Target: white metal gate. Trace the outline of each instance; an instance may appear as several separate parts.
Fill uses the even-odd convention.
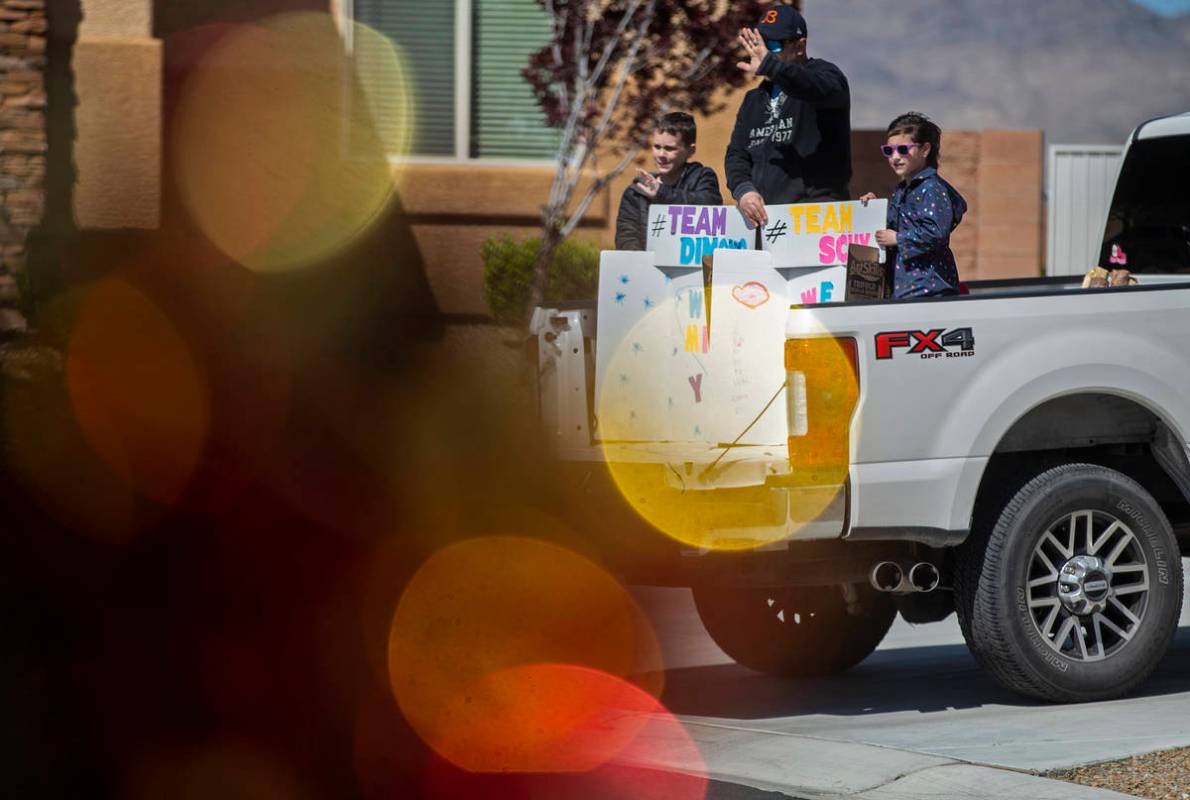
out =
[[[1051,145],[1048,152],[1047,171],[1047,195],[1048,215],[1046,275],[1082,274],[1097,264],[1106,219],[1120,165],[1123,148],[1118,146],[1075,145]]]

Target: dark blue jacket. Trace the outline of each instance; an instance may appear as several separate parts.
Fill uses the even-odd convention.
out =
[[[887,227],[897,232],[897,243],[893,265],[893,298],[956,294],[960,287],[954,255],[949,246],[950,234],[961,220],[968,206],[960,194],[931,167],[927,166],[907,183],[901,181],[888,204]]]

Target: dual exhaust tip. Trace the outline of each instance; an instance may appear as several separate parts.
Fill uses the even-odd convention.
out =
[[[896,594],[906,594],[918,592],[931,592],[939,586],[940,574],[936,566],[929,562],[901,563],[890,561],[876,562],[869,572],[869,581],[872,587],[878,591]]]

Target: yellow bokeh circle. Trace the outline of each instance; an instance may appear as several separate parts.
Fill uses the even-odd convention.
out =
[[[342,32],[329,14],[293,13],[272,17],[258,24],[235,26],[205,50],[182,89],[174,123],[173,164],[182,200],[203,232],[226,254],[258,272],[276,272],[309,265],[334,254],[367,229],[388,204],[395,188],[390,157],[408,154],[413,127],[410,81],[393,44],[376,32],[357,23]]]
[[[781,326],[776,326],[765,348],[773,363],[762,392],[752,391],[744,413],[726,404],[736,392],[721,376],[741,376],[741,353],[746,356],[747,341],[724,321],[732,302],[732,285],[713,285],[707,330],[688,324],[687,304],[676,298],[661,301],[634,325],[613,346],[597,401],[598,436],[611,477],[625,501],[650,525],[684,544],[707,550],[740,551],[798,538],[817,522],[827,527],[837,522],[840,535],[851,442],[859,419],[853,414],[859,387],[850,354],[811,317],[805,336],[788,345]],[[747,438],[749,424],[763,414],[782,417],[779,433],[762,442]],[[672,398],[686,391],[690,372],[701,374],[696,390],[700,405],[684,409]],[[797,354],[795,370],[781,362],[780,345],[785,344],[784,355]],[[743,366],[754,371],[736,379],[758,381],[754,366]],[[707,430],[700,431],[694,423],[702,419]],[[731,426],[718,424],[731,414]],[[711,433],[722,427],[722,439]],[[783,317],[788,309],[773,309]]]

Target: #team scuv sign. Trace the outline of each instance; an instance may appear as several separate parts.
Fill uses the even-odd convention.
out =
[[[761,249],[772,252],[775,264],[784,267],[826,267],[846,264],[848,247],[851,243],[876,247],[874,233],[886,227],[887,200],[877,199],[864,204],[858,201],[828,201],[790,205],[767,205],[768,224],[761,229]],[[885,256],[881,248],[880,261]]]

